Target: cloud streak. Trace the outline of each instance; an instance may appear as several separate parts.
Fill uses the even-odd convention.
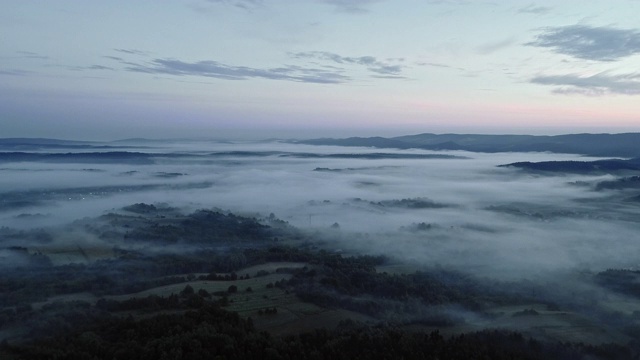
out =
[[[360,14],[369,12],[368,6],[383,0],[319,0],[320,2],[334,6],[338,11],[348,13],[356,14]]]
[[[571,25],[573,26],[556,27],[546,28],[541,34],[537,36],[536,40],[525,44],[529,46],[548,48],[557,53],[567,55],[581,59],[599,61],[613,61],[640,53],[640,32],[632,29],[620,29],[612,27],[593,27],[581,25]]]
[[[213,60],[188,61],[172,58],[157,58],[144,61],[131,60],[117,56],[102,56],[117,62],[122,66],[119,70],[138,73],[204,77],[226,80],[238,80],[263,79],[322,84],[338,84],[356,81],[357,77],[348,72],[365,69],[371,78],[390,79],[407,79],[402,73],[405,67],[403,58],[397,58],[381,60],[372,56],[348,57],[329,52],[314,51],[289,54],[289,57],[299,64],[285,64],[281,66],[266,68],[232,65]],[[94,65],[83,67],[77,67],[73,70],[118,70],[114,67],[99,65]],[[120,53],[137,56],[146,55],[144,51],[128,49],[114,49]]]
[[[250,10],[262,4],[262,0],[205,0],[209,3],[220,4],[224,4],[231,5],[244,10]]]
[[[114,49],[115,51],[126,54],[133,55],[143,56],[147,56],[150,54],[147,52],[142,50],[134,49]]]
[[[591,76],[582,76],[574,74],[560,75],[552,75],[548,76],[542,75],[531,79],[532,83],[544,85],[560,86],[553,92],[563,94],[576,94],[597,96],[610,94],[633,95],[640,95],[640,73],[611,75],[607,73],[599,73]]]
[[[35,59],[46,60],[51,59],[47,56],[41,55],[37,53],[29,51],[19,51],[17,52],[22,58]]]
[[[373,4],[385,0],[311,0],[311,2],[326,4],[334,7],[339,12],[353,14],[363,14],[369,12],[369,6]],[[265,4],[263,0],[205,0],[206,3],[213,4],[219,4],[233,6],[245,10],[250,11],[259,6],[264,6]],[[201,9],[203,7],[197,7],[197,9]]]
[[[14,69],[6,70],[0,69],[0,75],[15,76],[26,76],[30,74],[30,72],[28,71],[18,70]]]
[[[315,59],[343,65],[356,65],[365,67],[369,71],[374,73],[377,75],[382,75],[400,77],[405,66],[401,64],[405,59],[389,59],[385,61],[377,59],[376,57],[372,56],[348,57],[329,52],[319,51],[311,51],[309,52],[302,52],[291,54],[292,57],[298,59]]]
[[[509,38],[503,40],[484,44],[476,48],[477,52],[484,55],[493,53],[510,46],[517,41],[513,38]]]
[[[189,62],[173,59],[155,59],[150,62],[145,64],[130,64],[125,70],[142,73],[174,75],[175,76],[194,76],[209,77],[227,80],[245,80],[253,78],[258,78],[274,80],[282,80],[298,82],[329,84],[335,84],[347,82],[352,79],[338,71],[331,71],[323,69],[310,68],[288,65],[281,67],[264,69],[241,66],[233,66],[210,60],[194,62]]]
[[[551,12],[552,8],[548,7],[540,6],[536,6],[535,4],[531,4],[529,5],[518,9],[518,13],[541,15],[547,14]]]

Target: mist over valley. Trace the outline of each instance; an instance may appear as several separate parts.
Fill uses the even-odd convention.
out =
[[[138,140],[91,144],[30,140],[26,148],[15,149],[16,141],[6,141],[0,157],[0,255],[3,271],[3,340],[40,339],[42,321],[51,321],[52,311],[71,311],[82,304],[93,311],[117,314],[126,302],[185,296],[185,284],[217,301],[271,333],[298,334],[314,318],[331,328],[347,318],[371,325],[382,321],[454,335],[497,328],[526,334],[542,341],[577,341],[596,345],[612,342],[622,346],[635,339],[640,301],[635,284],[639,271],[637,236],[640,229],[640,196],[634,160],[547,152],[481,152],[318,145],[275,140],[250,142],[172,140],[151,142]],[[226,292],[230,283],[251,288],[264,286],[263,280],[248,280],[259,273],[280,284],[261,297]],[[46,274],[65,274],[74,272],[63,286]],[[267,308],[281,311],[268,321],[260,318]],[[401,295],[387,292],[392,283],[406,288]],[[174,299],[169,307],[196,306]],[[360,285],[352,276],[371,278]],[[352,273],[351,266],[369,270]],[[277,276],[276,268],[290,269]],[[300,305],[313,308],[299,313]],[[34,294],[31,285],[42,288]]]

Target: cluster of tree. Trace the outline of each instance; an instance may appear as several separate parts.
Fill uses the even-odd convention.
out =
[[[503,167],[513,167],[531,171],[538,171],[560,173],[575,173],[579,174],[598,173],[613,173],[623,171],[635,171],[640,170],[640,158],[625,160],[615,159],[591,161],[554,161],[532,162],[518,162],[498,166]]]
[[[188,309],[198,309],[211,303],[221,306],[225,305],[228,301],[220,299],[213,300],[208,292],[204,291],[195,292],[193,288],[188,285],[178,294],[172,294],[167,297],[155,295],[151,295],[141,298],[135,297],[120,301],[102,298],[96,302],[95,307],[101,310],[112,313],[127,311],[158,312],[165,310]]]
[[[53,333],[66,333],[74,331],[78,326],[82,326],[99,321],[102,317],[107,316],[106,312],[84,301],[56,301],[42,306],[41,308],[35,309],[27,305],[17,307],[16,312],[5,311],[3,315],[3,325],[9,326],[15,329],[24,329],[26,338],[40,338],[44,336],[49,336]]]
[[[311,263],[318,263],[312,270],[305,269],[299,270],[287,284],[294,288],[297,294],[305,298],[313,299],[317,302],[324,301],[323,305],[337,305],[331,303],[331,299],[343,299],[349,297],[362,299],[365,294],[374,302],[378,299],[390,299],[403,301],[414,298],[428,305],[434,305],[452,303],[462,304],[472,309],[479,309],[482,304],[493,300],[501,302],[514,300],[505,293],[485,291],[480,288],[478,280],[467,275],[451,271],[435,270],[428,272],[417,272],[409,274],[392,274],[376,272],[375,266],[379,265],[386,260],[382,257],[361,256],[357,257],[346,257],[320,252]]]
[[[634,189],[640,189],[640,176],[632,176],[630,177],[625,177],[617,179],[598,182],[595,188],[597,190],[611,190]]]
[[[640,299],[640,271],[627,269],[608,269],[595,275],[595,279],[598,284],[604,287],[626,295],[633,296]]]
[[[8,227],[2,226],[0,229],[0,244],[11,243],[34,244],[43,244],[50,243],[53,239],[52,235],[44,229],[39,228],[37,229],[22,230],[14,229]],[[4,198],[0,203],[4,202]]]
[[[223,275],[212,272],[207,275],[202,275],[198,276],[199,281],[200,280],[219,281],[226,281],[245,280],[250,278],[249,274],[247,274],[243,276],[238,276],[237,273],[233,272],[232,273]]]
[[[142,214],[151,214],[155,213],[159,210],[158,209],[155,205],[151,204],[141,203],[138,203],[134,204],[123,207],[123,210],[135,213]]]
[[[269,262],[311,262],[315,256],[311,251],[296,247],[279,245],[270,247],[268,249],[254,248],[244,249],[243,254],[249,264],[261,264]]]
[[[249,218],[207,210],[200,210],[183,217],[176,217],[174,221],[166,220],[162,223],[154,222],[137,227],[124,234],[125,240],[146,241],[165,243],[174,243],[179,242],[189,244],[216,243],[258,242],[271,241],[274,236],[269,226],[263,225],[253,218]]]
[[[369,327],[346,321],[338,330],[322,330],[285,337],[275,337],[255,330],[250,319],[243,320],[237,314],[225,311],[214,304],[206,304],[198,309],[181,314],[161,314],[136,320],[131,317],[106,317],[87,325],[30,343],[17,345],[4,342],[0,348],[0,356],[22,359],[195,359],[215,358],[222,359],[240,358],[245,359],[387,359],[397,358],[408,359],[491,359],[495,360],[508,359],[632,359],[638,354],[637,349],[615,345],[592,346],[580,344],[546,343],[527,338],[517,333],[505,331],[486,331],[446,337],[437,332],[409,332],[389,326]]]
[[[391,207],[411,209],[429,209],[444,208],[449,207],[449,205],[435,202],[433,200],[426,198],[420,197],[418,198],[410,198],[398,200],[387,200],[376,202],[371,202],[372,205],[383,207]]]
[[[270,308],[262,309],[258,310],[258,315],[274,315],[278,313],[278,311],[276,307],[272,307],[274,308]]]
[[[138,152],[111,151],[109,152],[70,153],[38,153],[16,152],[4,152],[0,153],[0,162],[41,162],[64,163],[80,163],[103,164],[118,164],[122,163],[129,164],[153,164],[152,155]]]
[[[419,223],[412,223],[412,224],[408,226],[404,226],[400,227],[400,230],[404,231],[413,232],[411,233],[423,232],[431,230],[434,228],[438,227],[437,225],[433,225],[430,223],[421,222]]]
[[[71,332],[77,327],[81,327],[122,312],[149,314],[157,314],[164,311],[199,309],[207,305],[224,306],[228,305],[228,294],[224,291],[218,298],[214,298],[205,290],[201,289],[196,293],[192,287],[188,285],[178,294],[172,294],[167,297],[152,295],[145,297],[134,297],[120,301],[112,299],[101,298],[94,304],[84,301],[57,301],[46,304],[36,309],[29,305],[23,305],[12,308],[7,308],[0,312],[0,328],[5,326],[15,328],[26,327],[27,331],[24,335],[25,338],[34,339],[45,337],[53,333],[60,333]]]

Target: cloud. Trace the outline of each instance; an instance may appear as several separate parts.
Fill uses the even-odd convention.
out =
[[[224,64],[210,60],[194,62],[186,62],[174,59],[154,59],[150,63],[144,64],[134,64],[130,63],[125,69],[129,71],[154,74],[163,74],[179,76],[198,76],[209,77],[228,80],[244,80],[252,78],[258,78],[274,80],[283,80],[299,82],[331,84],[343,83],[349,81],[349,77],[344,75],[339,71],[330,71],[322,69],[308,68],[290,65],[276,68],[263,69],[240,66],[233,66]]]
[[[607,73],[600,73],[590,76],[580,76],[575,74],[546,76],[537,76],[531,80],[532,83],[544,85],[561,86],[553,91],[556,93],[567,94],[576,94],[597,96],[611,94],[634,95],[640,95],[640,73],[611,75]]]
[[[509,38],[507,39],[495,42],[487,43],[480,46],[476,49],[478,53],[483,54],[488,54],[493,53],[502,49],[510,46],[515,43],[516,40],[513,38]]]
[[[0,69],[0,75],[17,76],[25,76],[29,74],[31,72],[26,71],[13,69],[9,70],[4,70]]]
[[[553,8],[541,6],[536,6],[535,4],[531,4],[529,5],[518,9],[518,13],[541,15],[548,14],[552,9]]]
[[[94,64],[95,65],[85,66],[63,66],[63,68],[74,71],[99,70],[104,70],[115,71],[116,69],[112,67],[102,65]]]
[[[289,54],[294,58],[299,59],[310,58],[345,65],[357,65],[364,66],[369,71],[379,75],[388,75],[396,77],[400,77],[401,73],[406,66],[400,64],[405,60],[403,59],[388,59],[385,61],[380,60],[372,56],[348,57],[329,52],[315,51]]]
[[[328,4],[334,6],[337,10],[341,12],[352,13],[365,13],[369,11],[368,8],[371,4],[382,1],[383,0],[319,0],[320,2]]]
[[[133,55],[148,56],[149,54],[148,52],[136,49],[114,49],[115,51],[126,54]]]
[[[46,60],[50,58],[47,56],[41,55],[37,53],[28,51],[20,51],[16,52],[23,58],[36,59]]]
[[[112,60],[120,61],[124,61],[124,59],[120,57],[112,56],[102,56],[105,58]]]
[[[439,5],[466,5],[472,3],[468,0],[426,0],[427,3]]]
[[[88,67],[87,68],[87,69],[92,70],[115,70],[111,67],[100,65],[92,65]]]
[[[288,54],[292,60],[296,60],[298,64],[286,64],[278,67],[262,68],[226,64],[213,60],[206,60],[190,62],[172,58],[157,58],[146,61],[138,61],[116,56],[102,56],[117,62],[122,66],[121,70],[133,72],[153,74],[161,74],[177,76],[194,76],[214,78],[226,80],[245,80],[254,78],[324,84],[336,84],[354,81],[355,77],[347,75],[348,71],[364,68],[373,78],[396,79],[405,79],[402,72],[405,68],[405,58],[389,58],[382,60],[372,56],[348,57],[329,52],[312,51]],[[74,70],[117,70],[116,68],[102,65],[94,65],[86,67],[78,67]],[[147,53],[139,50],[123,49],[115,49],[116,51],[130,55],[139,55]]]
[[[613,61],[640,53],[640,32],[632,29],[621,29],[610,27],[593,27],[581,25],[571,25],[573,26],[555,27],[547,28],[539,35],[535,41],[527,43],[524,45],[549,48],[556,53],[568,55],[581,59],[600,61]]]
[[[446,64],[430,62],[419,62],[415,64],[419,66],[426,66],[444,68],[452,68],[452,66]]]
[[[250,10],[262,4],[262,0],[205,0],[209,3],[225,4],[234,6],[238,8],[246,10]]]
[[[374,3],[380,2],[386,0],[307,0],[311,2],[326,4],[334,7],[339,12],[354,14],[361,14],[369,12],[368,7]],[[260,6],[266,6],[264,0],[204,0],[202,3],[189,5],[198,12],[205,12],[211,10],[209,5],[214,4],[219,4],[233,6],[245,10],[250,11]]]

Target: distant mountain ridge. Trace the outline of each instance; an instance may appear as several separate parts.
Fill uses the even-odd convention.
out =
[[[314,145],[358,146],[381,148],[391,148],[406,149],[413,148],[431,150],[460,150],[491,153],[500,152],[543,152],[566,153],[596,156],[640,157],[640,133],[600,134],[573,134],[548,136],[534,135],[495,135],[473,134],[440,134],[425,133],[421,134],[387,138],[381,137],[353,137],[341,139],[327,138],[294,141],[296,143]]]
[[[92,149],[99,150],[115,148],[107,143],[91,141],[83,141],[67,140],[44,138],[0,138],[0,151],[36,151],[46,149],[72,149],[76,150],[81,149]],[[118,146],[118,148],[128,148],[123,146]]]

